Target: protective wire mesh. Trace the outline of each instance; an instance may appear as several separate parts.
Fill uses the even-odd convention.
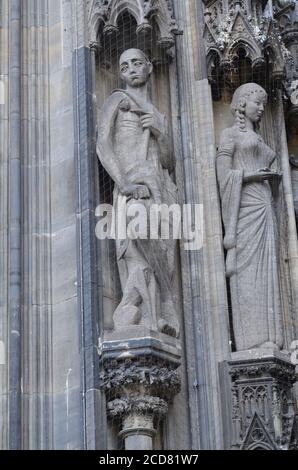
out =
[[[215,102],[222,99],[230,103],[234,91],[240,86],[246,83],[253,82],[258,84],[264,88],[267,92],[270,100],[274,93],[275,88],[272,78],[272,55],[269,49],[265,52],[265,61],[257,65],[253,65],[244,47],[240,46],[232,61],[228,64],[221,65],[219,56],[214,52],[211,62],[210,73],[210,80],[212,91],[212,95]]]

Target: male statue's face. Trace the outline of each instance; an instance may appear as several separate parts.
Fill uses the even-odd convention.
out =
[[[127,85],[135,88],[144,86],[147,82],[152,71],[152,63],[148,62],[143,54],[140,50],[136,49],[129,49],[122,54],[120,58],[120,75]]]

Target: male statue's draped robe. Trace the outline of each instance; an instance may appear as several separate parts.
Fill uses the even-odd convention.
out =
[[[151,103],[124,90],[115,90],[104,104],[99,117],[97,153],[102,164],[115,182],[115,187],[113,197],[115,212],[119,209],[124,199],[116,180],[115,175],[123,176],[132,183],[146,185],[150,191],[150,198],[136,200],[132,198],[127,198],[127,206],[135,203],[142,204],[149,210],[152,204],[165,204],[169,205],[177,203],[177,188],[172,181],[169,172],[174,169],[168,154],[163,154],[162,146],[158,144],[157,140],[148,129],[143,130],[140,120],[140,115],[152,112],[158,113]],[[162,318],[165,326],[164,332],[177,336],[179,330],[172,293],[172,282],[174,267],[175,240],[149,240],[140,239],[132,240],[128,238],[124,240],[116,240],[117,260],[123,295],[122,300],[114,315],[114,323],[125,326],[125,322],[142,323],[152,328],[157,328],[158,321]],[[138,313],[133,320],[129,319],[125,320],[126,311],[130,312],[132,308]],[[159,113],[165,124],[165,132],[167,132],[166,118]],[[166,151],[170,153],[170,148],[165,145]],[[160,137],[167,140],[167,135]]]

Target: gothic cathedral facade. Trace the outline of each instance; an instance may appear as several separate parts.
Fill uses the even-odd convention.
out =
[[[298,0],[0,0],[0,449],[83,450],[220,450],[285,450],[298,449],[298,240]]]

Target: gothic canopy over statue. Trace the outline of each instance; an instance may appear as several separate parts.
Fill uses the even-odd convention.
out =
[[[154,19],[158,27],[159,33],[159,42],[162,47],[168,48],[174,46],[174,36],[178,31],[178,27],[174,18],[171,1],[167,0],[90,0],[89,18],[90,42],[95,44],[98,40],[98,36],[99,26],[103,27],[104,34],[117,34],[118,30],[118,21],[123,13],[129,13],[135,20],[137,24],[137,34],[145,34],[151,31],[152,27],[152,20]]]

